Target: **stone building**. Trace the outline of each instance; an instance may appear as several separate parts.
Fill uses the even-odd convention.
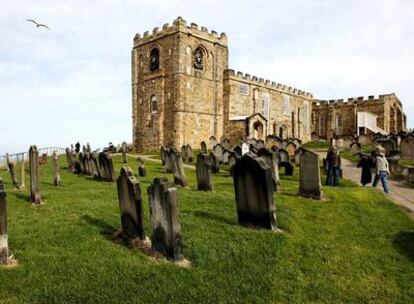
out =
[[[370,96],[367,99],[363,97],[343,99],[326,101],[324,100],[314,100],[312,108],[312,124],[313,128],[312,133],[312,138],[328,139],[335,137],[341,137],[358,135],[363,134],[369,135],[375,133],[389,134],[390,133],[397,133],[401,131],[406,131],[407,122],[406,116],[403,111],[402,103],[395,94],[385,94],[378,97]]]
[[[198,147],[201,141],[206,141],[213,135],[218,141],[227,137],[233,144],[245,138],[265,139],[267,135],[273,134],[284,138],[297,137],[305,141],[310,140],[311,132],[311,110],[313,99],[312,94],[290,87],[228,69],[228,42],[225,34],[218,35],[214,30],[210,32],[204,27],[199,28],[194,22],[189,26],[179,16],[172,25],[166,24],[161,29],[155,28],[151,33],[145,32],[143,36],[135,35],[132,53],[133,137],[134,149],[138,151],[158,150],[161,145],[179,148],[183,143]]]

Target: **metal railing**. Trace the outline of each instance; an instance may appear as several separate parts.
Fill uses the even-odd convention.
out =
[[[46,154],[49,156],[51,156],[55,150],[58,155],[66,154],[65,149],[66,148],[56,147],[45,147],[47,148],[42,148],[38,149],[39,155],[40,156],[44,154]],[[12,162],[20,162],[26,160],[28,160],[28,156],[29,152],[23,152],[19,153],[9,154],[9,160]],[[0,156],[0,166],[5,166],[6,164],[6,155],[2,155],[4,156]]]

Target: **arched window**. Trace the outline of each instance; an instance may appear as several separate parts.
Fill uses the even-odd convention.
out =
[[[150,57],[150,71],[154,71],[159,69],[159,52],[158,48],[154,48],[151,50]]]
[[[151,95],[150,104],[150,113],[153,114],[157,113],[158,111],[157,98],[154,94],[152,97]]]
[[[199,47],[197,47],[194,51],[194,68],[199,70],[203,70],[204,66],[204,55],[203,50]]]

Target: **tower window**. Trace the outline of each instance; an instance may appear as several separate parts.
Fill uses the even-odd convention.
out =
[[[151,95],[150,104],[150,113],[153,114],[157,113],[158,111],[157,98],[154,94],[152,97]]]
[[[150,71],[154,71],[159,69],[159,50],[157,48],[153,48],[151,51],[150,56]]]
[[[199,47],[195,49],[194,54],[194,68],[199,70],[203,70],[204,64],[204,55],[202,49]]]

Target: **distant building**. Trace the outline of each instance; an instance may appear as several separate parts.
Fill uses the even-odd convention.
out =
[[[219,35],[193,23],[189,26],[179,16],[172,25],[166,24],[161,29],[155,28],[151,33],[145,32],[143,36],[135,35],[132,53],[132,100],[133,142],[134,149],[138,151],[158,150],[161,145],[168,147],[179,147],[185,143],[197,148],[201,141],[206,141],[213,135],[218,141],[227,138],[234,144],[245,138],[265,139],[269,135],[275,135],[282,138],[298,138],[305,142],[310,140],[311,136],[324,138],[335,133],[332,120],[337,118],[341,110],[332,113],[332,107],[340,109],[345,106],[338,102],[328,105],[322,101],[314,101],[312,94],[298,89],[232,70],[228,68],[228,47],[227,36],[223,33]],[[392,106],[393,113],[385,105],[383,114],[376,108],[373,113],[381,117],[394,115],[392,127],[383,130],[399,129],[405,119],[401,106]],[[342,133],[349,134],[356,131],[356,122],[348,117],[348,111],[339,122],[342,126]]]

